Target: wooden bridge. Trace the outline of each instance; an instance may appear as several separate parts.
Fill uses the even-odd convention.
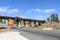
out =
[[[28,26],[29,27],[34,26],[36,26],[34,27],[39,26],[43,23],[45,23],[45,20],[37,20],[24,18],[18,17],[14,17],[4,16],[0,16],[0,19],[5,19],[9,21],[9,19],[15,20],[14,21],[17,25],[17,27],[21,27],[22,26],[27,27]]]

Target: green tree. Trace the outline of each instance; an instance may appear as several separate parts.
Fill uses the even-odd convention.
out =
[[[51,21],[58,22],[59,22],[58,15],[54,13],[52,14],[51,15]]]
[[[47,21],[50,21],[50,18],[47,18]]]

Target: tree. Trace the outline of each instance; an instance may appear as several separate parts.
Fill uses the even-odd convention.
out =
[[[50,18],[47,18],[47,21],[50,21]]]
[[[54,13],[52,14],[51,15],[51,21],[58,22],[59,22],[58,15]]]

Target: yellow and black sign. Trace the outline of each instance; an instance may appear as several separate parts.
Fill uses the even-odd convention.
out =
[[[8,26],[12,26],[14,22],[14,20],[10,19],[8,21]]]

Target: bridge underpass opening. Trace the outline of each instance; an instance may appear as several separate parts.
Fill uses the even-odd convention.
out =
[[[32,27],[37,27],[41,25],[41,22],[37,21],[31,21],[27,20],[29,21],[23,20],[21,20],[17,22],[17,27],[20,27],[18,28],[23,27],[29,27],[27,28]]]
[[[20,27],[18,28],[23,27],[34,27],[39,26],[43,23],[42,22],[44,23],[46,21],[40,20],[38,20],[28,19],[16,17],[10,17],[4,16],[0,16],[0,20],[1,19],[7,20],[7,26],[9,27],[10,24],[10,27],[18,27],[16,28]],[[10,23],[9,21],[10,19]]]
[[[15,28],[26,27],[36,27],[41,25],[41,22],[37,21],[31,21],[27,20],[29,21],[21,20],[20,21],[13,19],[4,19],[4,22],[7,28],[10,28],[8,29],[15,27]],[[1,25],[1,24],[0,23],[0,25]]]
[[[0,19],[0,28],[7,28],[8,26],[8,20],[6,19]]]

